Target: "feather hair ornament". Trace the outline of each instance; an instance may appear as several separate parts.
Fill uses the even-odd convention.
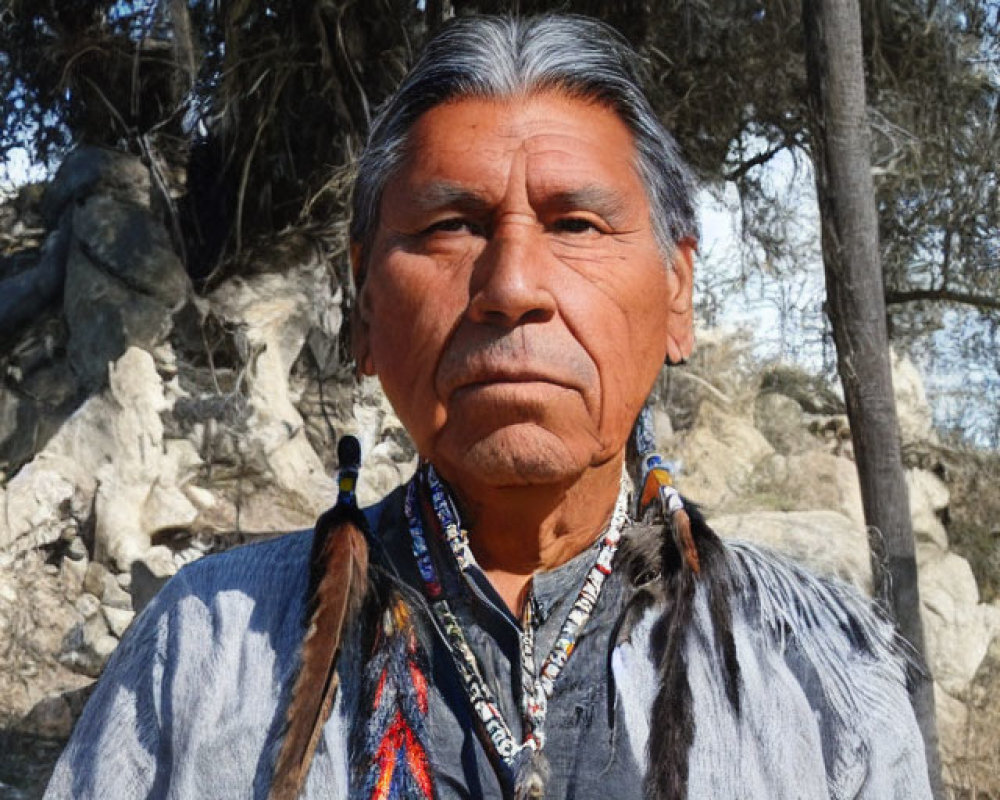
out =
[[[345,436],[338,442],[339,492],[336,505],[321,515],[316,523],[310,560],[309,590],[305,610],[306,633],[303,640],[299,670],[293,686],[285,723],[285,733],[267,800],[296,800],[303,789],[314,753],[331,710],[339,682],[337,663],[345,631],[362,604],[367,592],[368,552],[366,519],[358,507],[355,494],[360,458],[360,445],[354,436]]]
[[[633,434],[635,452],[639,457],[642,490],[637,499],[637,517],[648,522],[661,522],[663,526],[659,550],[660,589],[669,609],[652,630],[652,644],[658,663],[659,688],[651,710],[654,729],[662,734],[649,740],[649,767],[645,779],[645,795],[652,800],[686,800],[688,784],[688,755],[694,739],[696,723],[685,655],[685,644],[694,612],[696,592],[705,591],[713,626],[713,631],[727,697],[736,715],[740,713],[740,670],[734,641],[729,596],[733,588],[723,544],[694,504],[687,504],[673,485],[672,465],[656,452],[652,415],[648,405],[639,416]]]

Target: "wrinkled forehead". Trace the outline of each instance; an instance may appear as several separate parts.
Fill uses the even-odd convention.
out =
[[[431,206],[498,202],[497,192],[509,189],[512,180],[522,181],[530,195],[551,199],[564,205],[596,206],[610,214],[640,202],[649,212],[646,190],[636,163],[636,154],[632,134],[616,113],[605,105],[550,91],[498,98],[464,97],[439,104],[422,114],[409,130],[402,158],[387,183],[382,205],[401,192],[409,200]]]

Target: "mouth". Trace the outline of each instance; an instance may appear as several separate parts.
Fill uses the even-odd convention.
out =
[[[450,387],[450,395],[459,396],[481,390],[510,388],[540,386],[545,386],[563,389],[569,388],[565,381],[559,379],[547,373],[520,369],[495,371],[464,376]]]
[[[473,334],[485,335],[477,328],[454,343],[446,350],[438,367],[436,381],[440,397],[447,398],[458,393],[470,393],[480,390],[504,390],[518,393],[556,389],[583,392],[595,379],[595,367],[581,348],[563,343],[553,337],[536,336],[528,342],[524,336],[493,338],[483,341]]]

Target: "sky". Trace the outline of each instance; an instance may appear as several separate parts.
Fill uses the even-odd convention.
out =
[[[821,252],[818,241],[819,217],[810,164],[795,161],[789,153],[781,153],[770,163],[761,167],[763,185],[779,207],[790,252],[787,257],[770,258],[759,245],[743,243],[743,214],[735,185],[703,189],[699,197],[701,236],[695,291],[701,324],[718,325],[726,329],[752,331],[756,356],[764,361],[793,361],[816,373],[832,366],[823,342],[825,326],[821,308],[825,292]]]
[[[29,181],[43,179],[45,174],[44,169],[37,165],[33,165],[27,152],[22,148],[15,148],[8,152],[0,164],[0,200],[15,193],[18,187]]]

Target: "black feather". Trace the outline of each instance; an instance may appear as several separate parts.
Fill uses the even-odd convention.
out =
[[[648,800],[686,800],[688,792],[688,762],[696,726],[693,699],[687,673],[685,645],[693,621],[695,596],[698,584],[702,584],[707,592],[715,646],[720,654],[726,695],[737,716],[740,712],[740,670],[734,641],[730,596],[733,589],[725,548],[721,540],[707,524],[697,505],[685,502],[700,569],[695,573],[668,524],[664,523],[659,540],[659,575],[666,607],[663,615],[653,628],[651,639],[651,655],[658,667],[659,687],[652,709],[650,730],[656,732],[649,740],[649,768],[645,777],[644,792]],[[644,560],[646,570],[656,571],[648,555]]]

